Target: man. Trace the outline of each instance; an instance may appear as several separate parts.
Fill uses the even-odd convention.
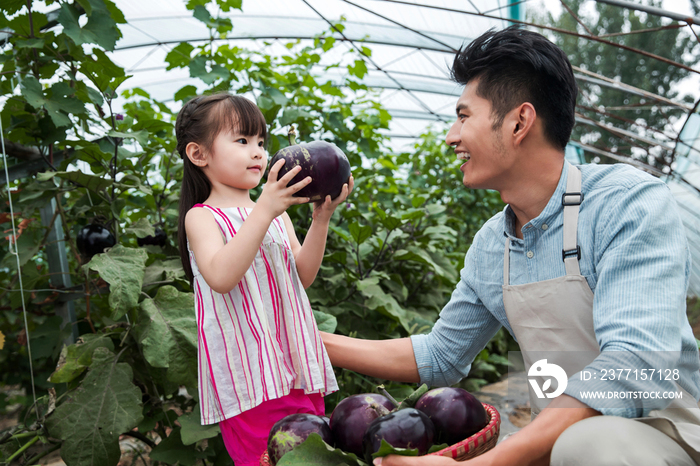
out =
[[[502,324],[517,339],[527,365],[547,363],[541,356],[546,353],[567,371],[568,383],[562,395],[545,401],[531,394],[532,411],[540,414],[525,428],[482,455],[466,463],[476,465],[696,465],[700,460],[700,415],[696,404],[700,394],[700,361],[695,341],[684,310],[690,260],[683,227],[670,191],[662,181],[626,165],[572,166],[565,161],[564,150],[573,127],[577,88],[570,63],[563,52],[540,34],[510,27],[499,32],[489,31],[457,53],[451,74],[465,88],[456,105],[457,117],[445,140],[465,162],[461,167],[465,187],[497,190],[508,206],[482,226],[467,254],[458,285],[431,333],[404,339],[373,341],[323,334],[332,364],[376,377],[441,386],[452,385],[467,375],[472,361]],[[406,458],[391,456],[374,462],[385,466],[449,464],[453,460],[441,457]],[[587,399],[583,394],[588,390],[616,393],[615,399]],[[675,377],[640,378],[652,369]],[[676,393],[684,399],[672,400],[648,394]],[[611,369],[628,369],[626,378],[607,374]],[[583,354],[593,355],[583,362],[572,356]]]

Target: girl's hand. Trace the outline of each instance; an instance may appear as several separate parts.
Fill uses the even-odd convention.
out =
[[[343,185],[340,195],[334,200],[332,200],[330,195],[326,196],[326,199],[322,201],[318,201],[314,202],[314,208],[312,218],[315,221],[323,221],[328,222],[338,205],[345,201],[354,187],[354,178],[351,176],[347,183]]]
[[[264,186],[256,205],[261,207],[269,213],[273,219],[280,215],[293,205],[309,202],[309,197],[293,197],[293,195],[308,185],[311,181],[311,177],[307,177],[303,180],[291,186],[286,186],[302,168],[297,166],[292,169],[278,180],[279,171],[286,161],[283,159],[276,162],[270,170],[267,182]]]

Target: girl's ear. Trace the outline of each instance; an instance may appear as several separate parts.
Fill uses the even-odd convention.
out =
[[[191,142],[187,144],[185,151],[187,156],[192,163],[196,166],[202,168],[207,165],[207,160],[206,155],[202,147],[198,144],[194,142]]]

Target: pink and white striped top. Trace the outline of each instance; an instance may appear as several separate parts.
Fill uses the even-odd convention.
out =
[[[189,251],[194,277],[195,306],[198,331],[198,371],[201,424],[213,424],[237,415],[266,401],[288,395],[291,389],[302,389],[307,393],[321,393],[325,395],[339,389],[306,294],[299,278],[283,220],[279,217],[274,219],[251,266],[236,287],[228,293],[221,294],[211,290],[199,271],[193,252]],[[213,215],[226,242],[230,241],[246,219],[251,209],[243,208],[216,208],[198,203],[195,207],[207,208]]]

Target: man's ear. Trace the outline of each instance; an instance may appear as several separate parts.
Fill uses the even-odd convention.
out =
[[[534,128],[536,120],[536,112],[534,106],[528,102],[524,102],[510,112],[512,133],[513,143],[516,146],[520,145],[524,139]]]
[[[196,166],[201,168],[206,167],[208,163],[206,155],[201,145],[194,142],[189,142],[186,147],[186,154],[190,161]]]

